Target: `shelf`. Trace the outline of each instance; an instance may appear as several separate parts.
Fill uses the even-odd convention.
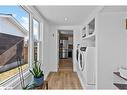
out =
[[[127,79],[122,77],[121,75],[120,77],[120,72],[113,72],[114,74],[127,81]]]
[[[123,90],[127,90],[127,84],[114,83],[113,83],[117,88]]]
[[[95,19],[93,19],[88,25],[88,34],[90,35],[94,33],[95,27]]]
[[[87,36],[82,39],[84,40],[93,40],[94,42],[95,38],[95,34],[94,33],[92,34]]]
[[[127,84],[116,83],[112,83],[118,88],[121,89],[127,89]],[[127,81],[127,79],[120,76],[120,72],[113,72],[114,74],[123,79],[126,81]]]
[[[82,36],[82,42],[84,47],[95,47],[95,42],[96,38],[94,37],[96,37],[95,32],[95,18],[93,19],[83,28],[82,33],[83,31]]]
[[[95,47],[95,34],[91,34],[91,35],[84,37],[82,42],[84,46],[91,47]]]

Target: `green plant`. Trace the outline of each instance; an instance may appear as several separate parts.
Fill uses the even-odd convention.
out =
[[[29,70],[33,75],[35,78],[39,78],[43,76],[44,76],[43,71],[41,69],[41,65],[39,61],[35,60],[32,65],[32,70]]]

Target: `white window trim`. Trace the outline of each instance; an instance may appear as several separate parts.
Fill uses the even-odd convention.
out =
[[[34,19],[38,21],[39,23],[39,32],[41,36],[39,36],[39,41],[40,45],[39,48],[41,53],[39,55],[39,60],[42,64],[43,62],[43,53],[42,55],[43,49],[43,36],[42,38],[43,34],[44,33],[42,33],[44,29],[43,30],[44,25],[44,21],[45,23],[46,19],[44,19],[42,15],[38,12],[37,11],[34,7],[28,6],[22,6],[24,9],[30,13],[30,15],[32,15],[31,19]],[[32,50],[31,50],[32,52],[34,51]],[[29,63],[32,64],[32,62]],[[42,22],[43,22],[43,23],[42,24]],[[33,56],[32,55],[32,57],[33,57]]]
[[[1,83],[0,88],[1,89],[9,89],[7,88],[13,89],[17,86],[20,85],[20,79],[19,74],[16,74],[16,75]],[[28,78],[31,74],[30,74],[29,70],[24,70],[23,72],[24,80]]]
[[[44,19],[42,15],[38,12],[37,11],[34,7],[28,6],[22,6],[27,12],[29,12],[30,19],[29,17],[30,23],[30,31],[29,29],[30,32],[28,33],[32,33],[28,35],[32,37],[33,37],[33,19],[37,20],[39,23],[39,32],[41,36],[39,36],[39,40],[38,41],[40,45],[39,48],[41,53],[39,53],[39,60],[42,64],[43,62],[43,53],[42,55],[43,49],[43,40],[42,42],[43,38],[42,35],[43,37],[43,32],[42,34],[43,30],[44,23],[46,19]],[[29,62],[30,66],[30,70],[31,69],[34,56],[33,53],[34,53],[33,44],[31,41],[31,46],[28,48],[30,48],[29,51],[30,52],[28,56],[29,57],[31,57],[28,62]],[[33,39],[34,38],[30,39],[33,40]],[[29,55],[33,54],[32,55],[32,56]]]
[[[40,24],[41,24],[38,20],[37,18],[34,17],[33,20],[35,20],[38,23],[38,40],[35,41],[35,40],[33,40],[33,44],[34,44],[34,42],[37,42],[40,45],[38,46],[37,57],[40,63],[41,62],[40,53],[42,50],[41,50],[42,48],[41,48],[41,41],[40,38],[42,37],[40,36],[41,33],[40,33]],[[34,37],[34,33],[33,33],[33,37]],[[33,22],[33,25],[34,25],[34,22]],[[34,56],[34,53],[33,53],[33,56]],[[35,27],[33,26],[33,28]],[[33,31],[34,32],[34,31]],[[34,49],[34,48],[33,48]]]

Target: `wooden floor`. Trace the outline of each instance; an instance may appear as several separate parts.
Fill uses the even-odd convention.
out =
[[[72,61],[69,59],[64,59],[60,60],[60,62],[59,71],[57,72],[50,72],[50,73],[47,78],[48,82],[49,89],[82,89],[81,85],[76,72],[73,72],[73,68]]]
[[[59,71],[73,71],[73,68],[72,59],[60,59],[60,60],[59,64],[60,62],[59,67]]]

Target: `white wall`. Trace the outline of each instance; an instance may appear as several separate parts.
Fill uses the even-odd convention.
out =
[[[51,25],[51,30],[49,36],[50,34],[49,40],[49,44],[48,42],[49,45],[50,50],[49,48],[49,50],[50,54],[49,52],[50,56],[50,60],[49,58],[50,64],[50,65],[49,69],[54,72],[57,72],[58,68],[58,60],[59,62],[58,57],[59,57],[58,52],[59,50],[57,42],[58,42],[58,38],[57,27],[56,25]]]
[[[125,24],[125,20],[127,16],[125,13],[100,13],[97,20],[97,47],[98,45],[97,52],[98,53],[97,56],[98,56],[97,63],[97,88],[100,89],[115,89],[115,87],[113,85],[113,72],[118,70],[119,67],[127,65],[126,64],[126,45],[126,35]]]
[[[43,39],[43,64],[44,62],[43,67],[43,69],[46,76],[47,76],[49,72],[57,72],[58,68],[58,61],[59,63],[58,56],[59,58],[58,51],[59,51],[58,44],[58,36],[59,38],[57,31],[57,27],[58,26],[54,25],[51,24],[47,22],[45,23],[44,24]]]
[[[15,25],[12,23],[6,18],[0,18],[0,33],[4,33],[12,35],[24,37],[25,36],[23,32]]]

